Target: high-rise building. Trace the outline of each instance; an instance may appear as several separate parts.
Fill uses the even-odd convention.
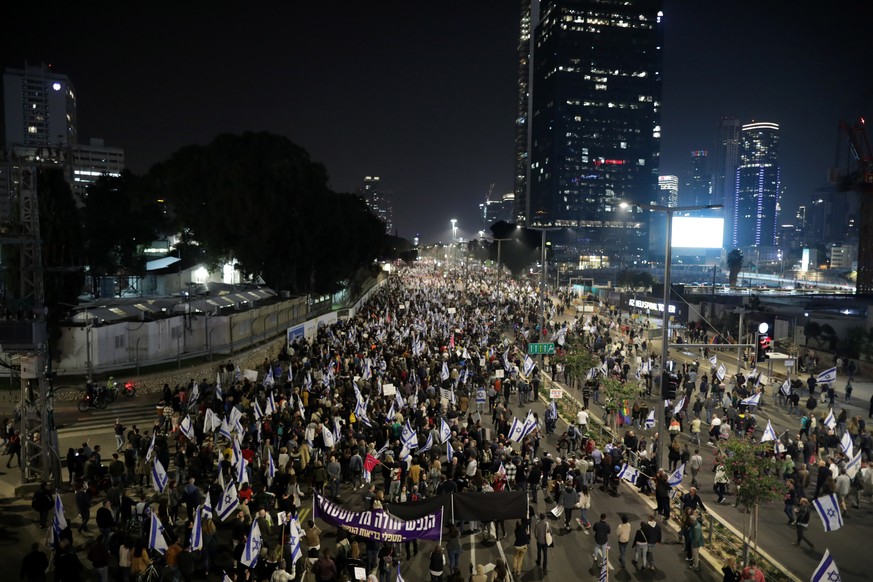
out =
[[[660,142],[660,114],[663,32],[661,0],[543,0],[539,7],[539,18],[533,32],[535,47],[532,60],[530,170],[527,224],[537,227],[572,227],[575,234],[573,243],[566,246],[566,255],[598,257],[597,264],[629,263],[649,256],[648,213],[643,208],[657,201]]]
[[[80,144],[73,147],[72,152],[72,188],[74,196],[79,204],[83,204],[86,198],[86,188],[104,175],[119,177],[125,168],[125,157],[123,149],[105,146],[104,141],[100,139],[92,138],[89,145]]]
[[[530,102],[530,78],[531,72],[530,63],[532,58],[533,48],[531,30],[532,24],[536,19],[539,0],[520,0],[521,10],[519,41],[517,49],[518,87],[515,150],[514,207],[513,211],[515,223],[526,224],[528,213],[529,152],[530,126],[528,122]]]
[[[65,161],[69,148],[77,144],[76,92],[68,76],[55,73],[44,64],[38,67],[25,64],[23,69],[7,69],[4,74],[5,148],[19,157],[37,158],[41,161]]]
[[[733,214],[736,189],[736,169],[739,151],[739,138],[741,125],[738,119],[733,117],[723,117],[719,124],[713,163],[712,204],[722,204],[725,223],[725,244],[730,245],[733,240]]]
[[[780,174],[778,162],[779,124],[766,122],[754,122],[741,127],[739,156],[736,174],[736,196],[733,202],[733,230],[731,240],[734,247],[775,246],[777,237],[778,217],[777,209],[780,190]]]
[[[808,208],[806,237],[808,246],[821,243],[836,244],[842,244],[848,241],[857,240],[860,209],[860,204],[857,192],[843,190],[836,182],[828,182],[815,190]]]
[[[380,177],[376,176],[365,176],[363,185],[358,192],[365,202],[373,214],[384,222],[386,226],[386,232],[390,234],[394,231],[393,218],[393,209],[387,193],[381,188]]]
[[[691,165],[690,169],[686,174],[679,195],[680,202],[684,206],[693,206],[708,205],[712,203],[712,175],[709,169],[709,159],[707,150],[696,150],[691,152]]]
[[[481,229],[487,231],[495,222],[502,221],[510,222],[514,220],[514,210],[515,192],[510,192],[503,195],[499,198],[492,198],[487,195],[484,203],[479,204],[479,210],[482,220]]]
[[[658,205],[663,206],[675,207],[678,206],[679,196],[679,180],[677,176],[672,175],[658,176],[659,192]]]

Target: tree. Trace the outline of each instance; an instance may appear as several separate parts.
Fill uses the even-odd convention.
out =
[[[822,332],[820,324],[814,321],[808,321],[804,326],[803,330],[805,338],[805,345],[808,346],[810,339],[814,339],[820,344],[820,337]]]
[[[624,406],[626,405],[630,411],[630,406],[629,402],[639,396],[639,388],[631,382],[621,382],[620,380],[610,377],[606,377],[601,380],[600,392],[603,397],[603,403],[605,410],[611,412],[610,416],[610,426],[614,435],[617,433],[617,418]]]
[[[758,443],[751,439],[743,439],[732,437],[723,446],[722,459],[727,473],[736,485],[737,505],[741,505],[748,510],[743,526],[743,536],[744,546],[750,538],[755,551],[757,551],[757,517],[759,504],[782,498],[784,491],[784,484],[780,468],[773,457],[773,442]],[[747,536],[748,525],[751,525],[751,535]]]
[[[566,337],[566,348],[563,356],[557,359],[564,364],[567,377],[571,386],[577,386],[580,379],[584,379],[589,371],[600,364],[599,360],[590,353],[578,336],[575,335]]]
[[[171,206],[180,228],[202,247],[207,257],[217,260],[233,259],[244,276],[250,278],[261,276],[271,287],[299,292],[332,292],[342,287],[355,272],[388,251],[384,224],[370,212],[359,196],[330,191],[326,168],[312,160],[307,152],[284,137],[264,132],[248,132],[241,135],[222,134],[205,146],[188,146],[176,152],[166,161],[152,168],[148,174],[161,196]]]
[[[726,260],[729,272],[729,285],[732,287],[736,287],[738,275],[742,269],[744,262],[744,257],[742,251],[738,249],[734,249],[727,253]]]
[[[838,337],[836,332],[830,324],[822,324],[820,330],[821,343],[827,344],[829,351],[834,351],[838,341]]]

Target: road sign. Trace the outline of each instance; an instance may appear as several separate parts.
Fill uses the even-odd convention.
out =
[[[561,399],[563,396],[563,389],[559,388],[553,388],[551,389],[550,390],[550,398],[554,400],[557,399]]]
[[[538,355],[542,354],[547,355],[555,354],[555,343],[529,343],[528,346],[528,355]]]

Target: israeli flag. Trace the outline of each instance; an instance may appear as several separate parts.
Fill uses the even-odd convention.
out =
[[[848,457],[853,457],[853,443],[852,438],[848,431],[845,431],[841,439],[840,446],[844,454]]]
[[[558,419],[558,413],[556,404],[556,400],[551,400],[549,405],[547,411],[549,418],[554,419]]]
[[[713,355],[713,356],[709,358],[709,363],[710,361],[711,366],[716,367],[718,364],[717,355]]]
[[[396,415],[395,404],[393,401],[386,414],[386,418],[387,418],[389,422],[392,422]]]
[[[162,554],[164,554],[168,547],[164,534],[164,529],[159,520],[156,513],[152,513],[149,535],[148,548],[153,549]]]
[[[168,476],[164,468],[158,459],[153,460],[152,470],[153,486],[158,493],[163,493],[168,483]]]
[[[854,479],[854,478],[861,466],[862,451],[859,451],[847,464],[845,468],[846,472],[850,479]]]
[[[275,384],[272,367],[268,365],[267,372],[263,380],[262,384],[266,387],[271,387]]]
[[[822,559],[811,577],[811,582],[839,582],[841,579],[838,569],[835,563],[829,553],[829,550],[826,549]]]
[[[264,416],[264,414],[261,408],[257,399],[254,399],[253,405],[254,417],[256,421],[260,421]]]
[[[257,519],[253,519],[251,526],[250,531],[240,562],[250,568],[253,568],[257,562],[262,544],[262,539],[260,530]]]
[[[603,361],[599,369],[600,373],[605,376],[608,374],[608,369],[606,361]]]
[[[450,465],[451,463],[454,455],[454,451],[449,440],[446,442],[447,448],[447,459],[449,463]]]
[[[217,373],[215,388],[215,396],[218,400],[223,401],[223,397],[221,385],[220,373],[221,372]]]
[[[395,401],[397,405],[397,410],[401,410],[404,408],[406,404],[403,399],[399,391],[395,392]]]
[[[238,461],[241,457],[241,452],[239,448],[239,443],[235,437],[231,443],[231,464],[236,465]]]
[[[447,362],[443,361],[441,372],[440,376],[442,381],[448,380],[450,378],[450,374]]]
[[[227,439],[231,439],[230,427],[229,426],[226,418],[223,418],[219,427],[219,435],[224,437]]]
[[[180,429],[182,433],[188,440],[192,442],[196,442],[196,436],[192,424],[190,417],[186,415],[180,424]]]
[[[424,446],[423,447],[419,449],[419,453],[423,453],[428,451],[432,448],[433,444],[433,434],[431,433],[430,432]]]
[[[447,442],[451,437],[451,429],[443,417],[441,420],[440,433],[441,444]]]
[[[302,557],[301,541],[303,534],[296,517],[291,517],[288,530],[289,534],[289,544],[291,547],[291,560],[292,564]]]
[[[523,426],[523,430],[522,439],[529,434],[537,428],[537,421],[532,411],[529,411]]]
[[[535,366],[534,360],[528,355],[526,355],[524,360],[523,367],[524,375],[529,376],[532,372]]]
[[[791,387],[790,380],[788,379],[787,378],[780,388],[780,391],[783,395],[787,397],[791,395]]]
[[[676,470],[668,477],[667,482],[671,487],[675,487],[681,484],[683,480],[685,471],[685,463],[680,464]]]
[[[309,372],[308,371],[304,379],[304,388],[307,390],[311,390],[312,384],[312,380],[311,373]]]
[[[673,412],[675,416],[675,414],[679,414],[682,410],[684,406],[685,402],[685,397],[683,396],[679,401],[675,407]]]
[[[588,372],[586,376],[586,380],[593,380],[596,376],[597,372],[597,368],[592,367]]]
[[[275,402],[274,396],[272,392],[267,396],[267,398],[264,412],[266,416],[274,414],[278,412],[278,408]]]
[[[758,406],[761,398],[761,393],[759,392],[747,398],[741,400],[739,404],[743,404],[747,406]]]
[[[275,465],[270,448],[268,448],[267,453],[267,476],[268,486],[271,485],[276,473],[276,469]]]
[[[334,417],[334,430],[333,432],[335,441],[337,443],[341,441],[342,423],[339,417]]]
[[[519,422],[517,418],[513,418],[513,422],[507,435],[507,439],[520,443],[523,438],[524,434],[524,424]]]
[[[632,467],[625,463],[622,467],[618,474],[619,478],[626,480],[633,484],[635,484],[639,476],[639,470]]]
[[[817,383],[831,383],[836,381],[837,377],[837,370],[835,366],[820,373],[817,377]]]
[[[201,550],[203,547],[203,540],[201,518],[201,508],[198,508],[194,513],[194,520],[190,538],[190,550],[193,551]]]
[[[335,439],[333,434],[328,428],[328,427],[323,424],[322,427],[322,435],[325,446],[329,449],[332,449],[335,445]]]
[[[825,531],[828,532],[835,531],[843,526],[843,520],[836,494],[831,494],[827,496],[817,498],[812,502],[815,508],[822,521]]]
[[[211,500],[209,495],[206,495],[204,503],[201,507],[201,513],[203,518],[212,519],[213,517],[213,510],[211,506]]]
[[[55,493],[54,507],[53,526],[55,531],[58,535],[69,526],[65,518],[64,507],[59,493]]]
[[[217,515],[220,520],[225,521],[231,517],[239,505],[239,500],[238,495],[233,483],[229,483],[225,489],[221,498],[220,498],[216,508]]]
[[[508,371],[510,370],[512,366],[509,355],[510,353],[510,349],[508,346],[503,355],[504,367],[505,370]]]
[[[726,369],[724,365],[725,364],[720,364],[716,372],[716,375],[719,381],[723,381],[726,376]]]
[[[235,467],[235,475],[236,481],[238,485],[248,482],[247,473],[246,468],[247,462],[244,457],[240,455],[237,460]]]
[[[146,453],[146,461],[150,460],[153,457],[155,444],[156,433],[157,432],[153,431],[151,441]]]
[[[770,420],[768,419],[766,428],[765,429],[760,442],[774,441],[778,440],[778,436],[773,428]]]
[[[835,418],[832,407],[829,412],[824,421],[824,423],[828,428],[832,429],[836,429],[837,423]]]
[[[204,433],[212,433],[220,424],[215,413],[211,409],[207,409],[205,414],[204,423]]]
[[[645,421],[645,427],[646,429],[650,429],[654,427],[656,423],[655,416],[655,411],[651,410],[648,415]]]

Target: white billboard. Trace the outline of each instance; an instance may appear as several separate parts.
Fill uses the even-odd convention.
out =
[[[723,247],[724,223],[724,218],[674,216],[672,227],[672,248],[679,248],[714,249]]]

